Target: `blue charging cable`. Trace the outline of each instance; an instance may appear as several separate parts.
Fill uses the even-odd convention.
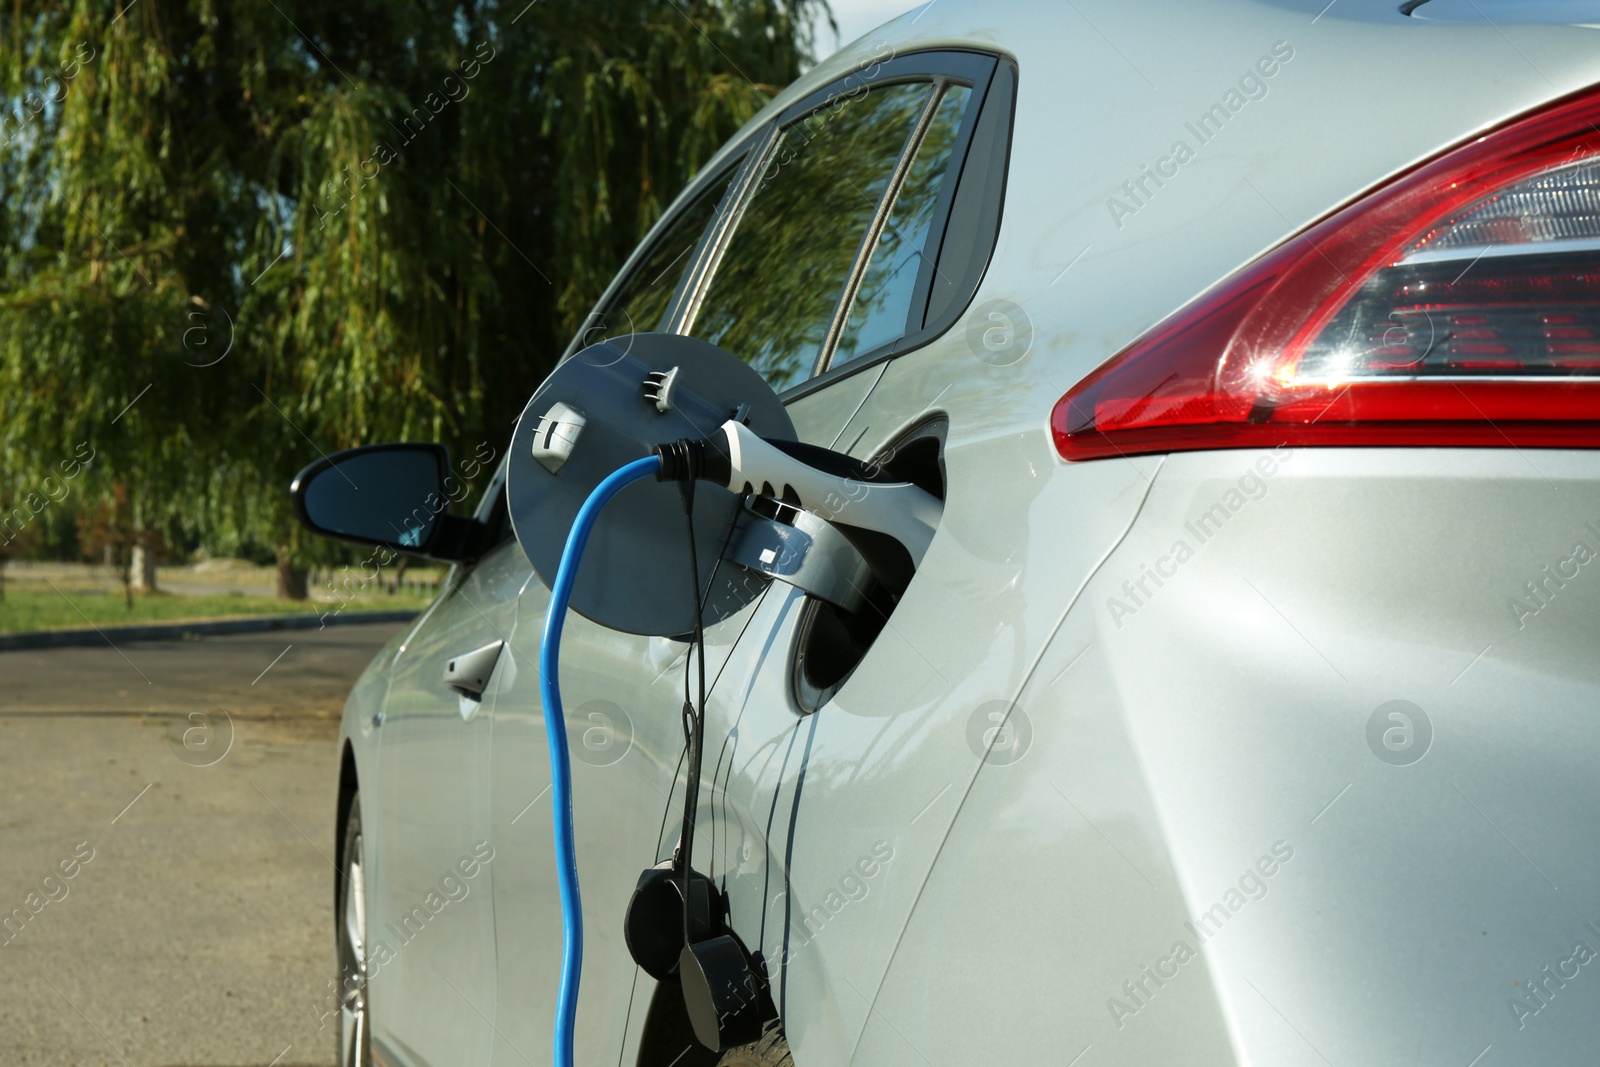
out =
[[[564,950],[553,1042],[555,1067],[572,1067],[577,1003],[581,973],[583,941],[581,905],[573,823],[571,769],[558,676],[559,647],[568,606],[581,557],[590,532],[602,508],[628,484],[656,475],[662,464],[657,455],[630,462],[607,477],[592,492],[581,507],[569,533],[553,583],[540,650],[541,693],[551,764],[551,787],[556,865],[563,913]]]

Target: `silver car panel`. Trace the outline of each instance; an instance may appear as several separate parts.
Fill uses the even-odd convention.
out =
[[[1593,817],[1600,801],[1591,766],[1600,730],[1600,526],[1600,460],[1581,452],[1302,449],[1180,455],[1165,461],[1136,523],[1072,608],[1022,693],[1032,742],[1016,763],[982,767],[918,903],[855,1061],[960,1063],[981,1055],[1021,1063],[1090,1048],[1097,1064],[1392,1063],[1467,1064],[1491,1046],[1498,1062],[1584,1063],[1597,1033],[1584,953],[1600,950],[1600,849]],[[1017,1024],[971,1027],[973,1019],[1004,1019]]]
[[[1085,467],[1068,489],[1075,504],[1043,523],[1035,498],[1059,472],[1048,439],[1036,430],[1006,433],[997,407],[982,402],[1011,373],[975,358],[963,335],[893,362],[841,439],[864,459],[929,414],[943,412],[951,419],[945,458],[949,499],[964,505],[947,511],[933,546],[886,629],[833,701],[808,717],[799,715],[789,685],[800,597],[770,593],[734,658],[748,662],[749,690],[735,728],[719,720],[710,731],[735,737],[712,812],[737,859],[726,881],[736,928],[749,944],[760,944],[798,1061],[847,1063],[902,929],[963,794],[1027,671],[1058,623],[1068,598],[1127,529],[1160,461]],[[1053,383],[1037,381],[1038,404],[1049,405]],[[1018,389],[1003,400],[1026,402],[1028,389]]]
[[[491,552],[447,591],[395,656],[381,726],[376,729],[377,761],[366,783],[365,825],[371,809],[381,813],[381,830],[371,841],[367,956],[372,1014],[386,1022],[373,1041],[401,1063],[487,1062],[493,1036],[491,1021],[496,995],[493,866],[497,854],[488,818],[492,715],[482,703],[457,696],[442,683],[442,671],[451,657],[509,637],[526,560],[513,541]],[[503,656],[496,676],[511,665]]]

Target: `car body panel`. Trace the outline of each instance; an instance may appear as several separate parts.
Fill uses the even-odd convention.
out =
[[[1066,468],[1048,454],[1045,472],[1067,485],[1057,490],[1066,498],[1052,505],[1044,500],[1021,522],[993,498],[1009,492],[1020,498],[1028,497],[1017,456],[1006,457],[969,484],[993,489],[989,496],[965,495],[955,476],[962,432],[1002,437],[1008,428],[1026,442],[1030,409],[1041,420],[1055,399],[1079,377],[1155,321],[1294,229],[1334,208],[1364,188],[1477,129],[1492,125],[1512,112],[1554,95],[1559,86],[1548,85],[1535,70],[1456,97],[1439,108],[1430,100],[1430,122],[1395,130],[1367,130],[1351,123],[1352,101],[1328,95],[1329,81],[1333,56],[1348,64],[1351,41],[1385,41],[1377,47],[1399,61],[1405,49],[1385,36],[1395,30],[1381,25],[1387,16],[1373,12],[1371,18],[1340,21],[1317,40],[1331,39],[1323,65],[1282,66],[1272,96],[1247,106],[1282,103],[1279,114],[1265,118],[1257,131],[1226,128],[1218,136],[1242,135],[1228,144],[1205,147],[1230,149],[1208,160],[1197,155],[1191,181],[1171,181],[1117,227],[1107,209],[1105,194],[1076,200],[1066,189],[1113,191],[1124,173],[1108,169],[1108,160],[1128,159],[1129,129],[1160,128],[1160,108],[1152,119],[1147,85],[1136,88],[1139,78],[1100,38],[1085,33],[1069,42],[1077,62],[1030,60],[1029,48],[1014,42],[1037,41],[1039,48],[1060,48],[1061,32],[1021,33],[1003,40],[1018,58],[1021,76],[1006,220],[988,276],[973,303],[973,313],[982,313],[992,300],[1004,300],[1023,311],[1032,327],[1038,349],[1005,368],[979,367],[989,378],[972,377],[967,388],[955,366],[977,354],[969,348],[958,349],[961,328],[922,351],[892,361],[857,422],[841,438],[848,442],[864,429],[869,435],[877,404],[905,420],[922,403],[935,399],[952,417],[952,482],[945,524],[966,522],[989,533],[990,540],[1019,521],[1021,529],[1057,529],[1063,535],[1037,554],[1050,557],[1047,564],[1030,554],[1013,580],[1051,605],[1040,614],[1053,622],[1067,606],[1069,597],[1120,535],[1115,509],[1106,509],[1106,527],[1084,543],[1069,524],[1084,511],[1107,508],[1086,483],[1102,464]],[[853,927],[851,935],[811,941],[812,954],[789,956],[789,983],[807,982],[804,994],[784,996],[786,1028],[800,1062],[843,1062],[853,1047],[853,1033],[867,1016],[880,966],[873,958],[879,941],[901,942],[895,906],[915,899],[921,890],[919,871],[931,862],[914,855],[895,872],[907,885],[889,877],[872,895],[839,910],[842,925]],[[791,892],[812,902],[825,899],[856,860],[838,827],[861,829],[876,823],[871,814],[881,788],[863,766],[885,743],[868,733],[842,740],[836,753],[816,745],[826,732],[828,709],[824,710],[809,752],[810,774],[832,765],[841,784],[840,816],[819,819],[817,829],[807,836],[802,820],[790,858],[791,877],[811,885],[790,885]],[[1208,61],[1163,67],[1161,99],[1204,99],[1200,90],[1215,83],[1221,66],[1213,58],[1229,47],[1239,55],[1241,68],[1257,58],[1247,51],[1260,36],[1260,54],[1270,54],[1274,17],[1280,20],[1282,34],[1307,29],[1309,21],[1303,13],[1258,4],[1260,18],[1234,23],[1216,18],[1216,10],[1191,5],[1183,11],[1163,5],[1163,38]],[[977,636],[991,620],[1003,627],[1021,622],[1012,603],[992,614],[956,599],[943,613],[962,620],[963,629],[935,628],[928,638],[936,652],[919,657],[944,662],[952,640],[972,634],[974,648],[986,647]],[[977,768],[971,753],[946,736],[946,760],[939,760],[931,743],[903,742],[892,761],[924,770],[932,787],[961,774],[934,770],[966,763],[969,773]],[[1202,982],[1193,999],[1198,1024],[1168,1049],[1228,1049],[1228,1019],[1215,1013],[1216,998]],[[1308,175],[1286,161],[1325,151],[1327,127],[1342,127],[1359,135],[1361,151],[1346,167],[1328,167]],[[897,795],[901,782],[887,774],[880,793],[900,819],[883,820],[906,834],[911,817],[916,817],[916,834],[926,834],[937,848],[939,822],[918,803]],[[876,1014],[857,1063],[918,1062],[931,1051],[912,1049],[879,1039],[880,1033],[895,1034],[895,1023]],[[1081,145],[1047,132],[1063,125],[1062,97],[1094,98],[1101,107],[1129,107],[1126,122],[1095,115],[1093,125],[1079,129],[1066,109],[1068,130]],[[897,659],[883,672],[896,683],[875,695],[877,707],[896,707],[911,679],[928,677],[929,666],[902,646]],[[895,622],[913,628],[928,614],[917,610],[919,589],[932,579],[939,561],[937,546],[912,586]],[[926,40],[943,45],[976,44],[977,40],[940,38],[938,17],[954,20],[964,17],[961,7],[931,8],[920,21]],[[787,689],[777,680],[753,696],[740,724],[741,734],[749,732],[754,708],[780,709]],[[996,1017],[961,1009],[958,982],[948,987],[957,1000],[941,1004],[951,1027],[964,1027],[973,1038],[990,1031],[971,1025],[975,1017]],[[1150,17],[1135,10],[1084,5],[1082,11],[1096,26],[1109,35],[1108,22]],[[1594,80],[1593,59],[1566,47],[1568,88]],[[954,917],[976,913],[978,902],[970,899],[963,908],[940,910],[930,922],[937,926],[962,923]],[[1498,35],[1479,32],[1467,42],[1485,53],[1511,47]],[[844,709],[863,695],[867,674],[860,674],[840,694],[838,705]],[[1012,974],[1013,968],[1003,958],[974,964],[979,973]],[[1305,88],[1281,93],[1289,77],[1309,67]],[[773,942],[769,917],[762,950],[770,960],[783,948]],[[933,1041],[934,1062],[957,1062],[961,1057],[944,1054],[950,1046]],[[1030,663],[1025,663],[998,693],[1015,693]],[[952,954],[939,970],[921,969],[921,976],[956,973]],[[1042,21],[1073,18],[1070,13],[1046,14],[1034,7],[1024,17],[1037,14]],[[902,942],[918,944],[932,932],[908,929]],[[1460,62],[1459,49],[1433,58],[1435,62]],[[1175,108],[1167,110],[1182,137],[1184,117]],[[1154,470],[1153,460],[1110,465]],[[1139,176],[1136,156],[1124,164],[1127,176]],[[1336,108],[1342,113],[1318,130],[1318,121]],[[822,788],[814,783],[806,799],[815,806]],[[1434,124],[1442,108],[1454,109],[1457,115]],[[762,796],[756,793],[747,811],[759,814]],[[1158,271],[1149,269],[1157,249],[1164,250]],[[1182,898],[1168,900],[1170,913],[1180,914]],[[1123,89],[1107,102],[1105,88],[1112,83]],[[981,952],[970,938],[961,942],[969,954]],[[1060,573],[1070,552],[1077,570]],[[965,573],[979,573],[982,568],[969,557]],[[1219,99],[1230,84],[1226,80],[1212,90]],[[997,665],[991,661],[973,667],[978,674]],[[994,944],[977,926],[971,936]],[[1002,990],[1019,986],[1014,978],[995,987]],[[1142,914],[1122,934],[1148,921]],[[741,879],[729,887],[737,902]],[[916,1022],[902,1022],[900,1028],[915,1032]],[[1084,849],[1076,847],[1063,854],[1078,857]],[[1060,176],[1054,183],[1040,180],[1051,173]],[[796,906],[791,913],[806,914],[807,906]],[[1155,1057],[1160,1045],[1141,1051]],[[864,673],[872,662],[876,649],[862,666]],[[1098,63],[1087,52],[1102,51]],[[1001,649],[991,645],[988,652],[997,657]],[[883,33],[893,41],[894,25]],[[790,804],[792,785],[782,797]],[[1020,939],[1029,935],[1010,927]],[[985,1055],[1000,1051],[990,1044]],[[1372,136],[1385,144],[1369,145]],[[1121,945],[1120,935],[1107,943]]]
[[[945,457],[950,501],[932,547],[888,626],[831,703],[801,717],[790,691],[790,666],[800,597],[773,592],[736,656],[751,660],[751,689],[743,704],[724,788],[730,814],[713,809],[732,841],[749,835],[748,858],[726,882],[736,929],[750,944],[761,944],[795,1056],[813,1062],[847,1062],[894,947],[955,810],[982,758],[981,742],[1008,705],[1060,619],[1065,597],[1082,583],[1132,522],[1159,460],[1088,468],[1070,484],[1072,505],[1043,513],[1036,494],[1058,472],[1047,437],[1035,431],[1010,432],[987,399],[1007,379],[1007,402],[1034,392],[1040,405],[1050,404],[1054,385],[1046,380],[1019,388],[1013,368],[997,368],[974,356],[963,334],[894,361],[842,437],[865,459],[931,413],[950,418]],[[729,730],[715,723],[712,738]]]
[[[573,806],[585,919],[584,981],[579,1002],[578,1063],[616,1062],[629,1016],[636,968],[622,938],[622,917],[639,873],[654,864],[665,823],[669,850],[677,834],[662,812],[682,754],[681,708],[684,644],[666,639],[617,634],[575,615],[567,621],[562,652],[562,690],[573,769]],[[562,945],[561,908],[554,867],[549,759],[536,665],[546,594],[533,577],[513,646],[520,671],[499,694],[496,710],[493,804],[497,840],[503,841],[495,880],[502,1014],[495,1063],[541,1056],[549,1049]],[[740,615],[708,630],[708,666],[712,675],[745,621]]]
[[[1600,802],[1589,764],[1600,738],[1600,579],[1600,461],[1585,452],[1301,449],[1171,456],[1163,465],[1137,522],[1068,615],[1018,702],[1032,720],[1032,745],[1015,765],[982,767],[914,915],[855,1062],[904,1062],[910,1034],[933,1064],[982,1055],[1022,1061],[1093,1045],[1096,1063],[1383,1063],[1401,1049],[1417,1063],[1468,1063],[1491,1045],[1510,1062],[1580,1063],[1594,1039],[1594,990],[1586,990],[1573,946],[1599,948],[1600,850],[1592,816]],[[1126,587],[1164,558],[1168,576],[1126,614]],[[1380,711],[1394,700],[1422,709],[1409,726]],[[999,1016],[1034,1022],[976,1032],[964,1023]],[[1200,523],[1221,501],[1231,517]],[[981,913],[986,922],[950,923],[949,916]]]

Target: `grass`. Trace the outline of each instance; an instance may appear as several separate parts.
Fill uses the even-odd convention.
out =
[[[210,595],[180,596],[160,593],[135,596],[130,611],[120,590],[109,592],[73,588],[51,589],[47,584],[8,582],[0,609],[0,633],[11,633],[128,625],[169,621],[193,621],[245,616],[309,614],[338,609],[338,602],[280,600],[273,597],[238,595]],[[367,611],[420,610],[430,601],[428,597],[402,593],[392,596],[374,596],[350,602],[339,614],[346,615]]]

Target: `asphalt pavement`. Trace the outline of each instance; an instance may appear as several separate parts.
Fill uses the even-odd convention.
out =
[[[336,1062],[336,1020],[323,1014],[334,965],[332,904],[337,721],[348,687],[379,648],[406,625],[392,624],[0,653],[0,993],[0,1063],[105,1064],[114,1067],[285,1067]]]

